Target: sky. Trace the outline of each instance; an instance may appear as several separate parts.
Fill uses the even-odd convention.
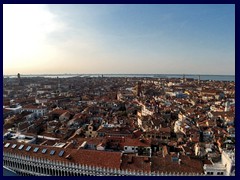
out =
[[[235,5],[231,4],[212,4],[200,5],[194,4],[190,5],[184,4],[175,5],[169,4],[151,4],[153,5],[127,4],[113,5],[107,4],[92,5],[82,4],[74,5],[38,4],[3,4],[3,71],[4,75],[28,74],[54,74],[58,73],[101,74],[194,74],[227,75],[235,75]]]

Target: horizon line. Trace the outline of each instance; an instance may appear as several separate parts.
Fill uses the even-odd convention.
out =
[[[177,75],[194,76],[235,76],[235,74],[196,74],[198,73],[194,74],[190,73],[191,74],[183,73],[47,73],[31,74],[21,74],[20,72],[20,75],[27,76],[31,76],[31,75],[35,76],[40,75],[40,76],[47,75],[51,76],[58,75]],[[17,76],[17,74],[3,74],[3,76]]]

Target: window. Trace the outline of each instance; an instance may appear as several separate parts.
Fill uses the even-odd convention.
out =
[[[12,149],[13,149],[18,145],[14,144],[12,145]]]
[[[32,151],[36,153],[39,149],[37,146],[36,148]]]
[[[221,172],[217,172],[217,175],[223,175],[225,173]]]
[[[50,155],[54,155],[55,154],[55,150],[51,150]]]
[[[26,151],[29,151],[31,148],[31,146],[28,146],[26,149]]]
[[[125,150],[127,150],[127,147],[124,147]]]
[[[6,143],[4,147],[9,147],[10,145],[10,143],[7,143],[7,145]]]
[[[64,153],[63,149],[61,152],[60,150],[59,157],[62,157]]]
[[[46,153],[47,149],[43,149],[42,152],[44,155]]]
[[[134,147],[131,149],[134,150]]]
[[[24,145],[20,145],[18,149],[21,150],[23,149]]]

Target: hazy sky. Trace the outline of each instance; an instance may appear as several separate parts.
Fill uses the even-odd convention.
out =
[[[17,73],[26,74],[57,73],[154,73],[165,74],[169,73],[200,74],[235,74],[235,5],[166,5],[162,4],[152,5],[52,5],[27,5],[21,4],[17,5],[3,4],[3,71],[4,75]]]

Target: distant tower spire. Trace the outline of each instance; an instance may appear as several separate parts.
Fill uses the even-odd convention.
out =
[[[57,86],[58,90],[60,90],[61,86],[60,78],[57,76]]]
[[[137,85],[137,96],[140,96],[142,92],[141,83],[142,82],[138,82]]]
[[[185,74],[183,74],[183,82],[187,81],[186,80]]]
[[[18,82],[19,86],[23,85],[23,83],[21,79],[20,73],[17,74],[18,80]]]

